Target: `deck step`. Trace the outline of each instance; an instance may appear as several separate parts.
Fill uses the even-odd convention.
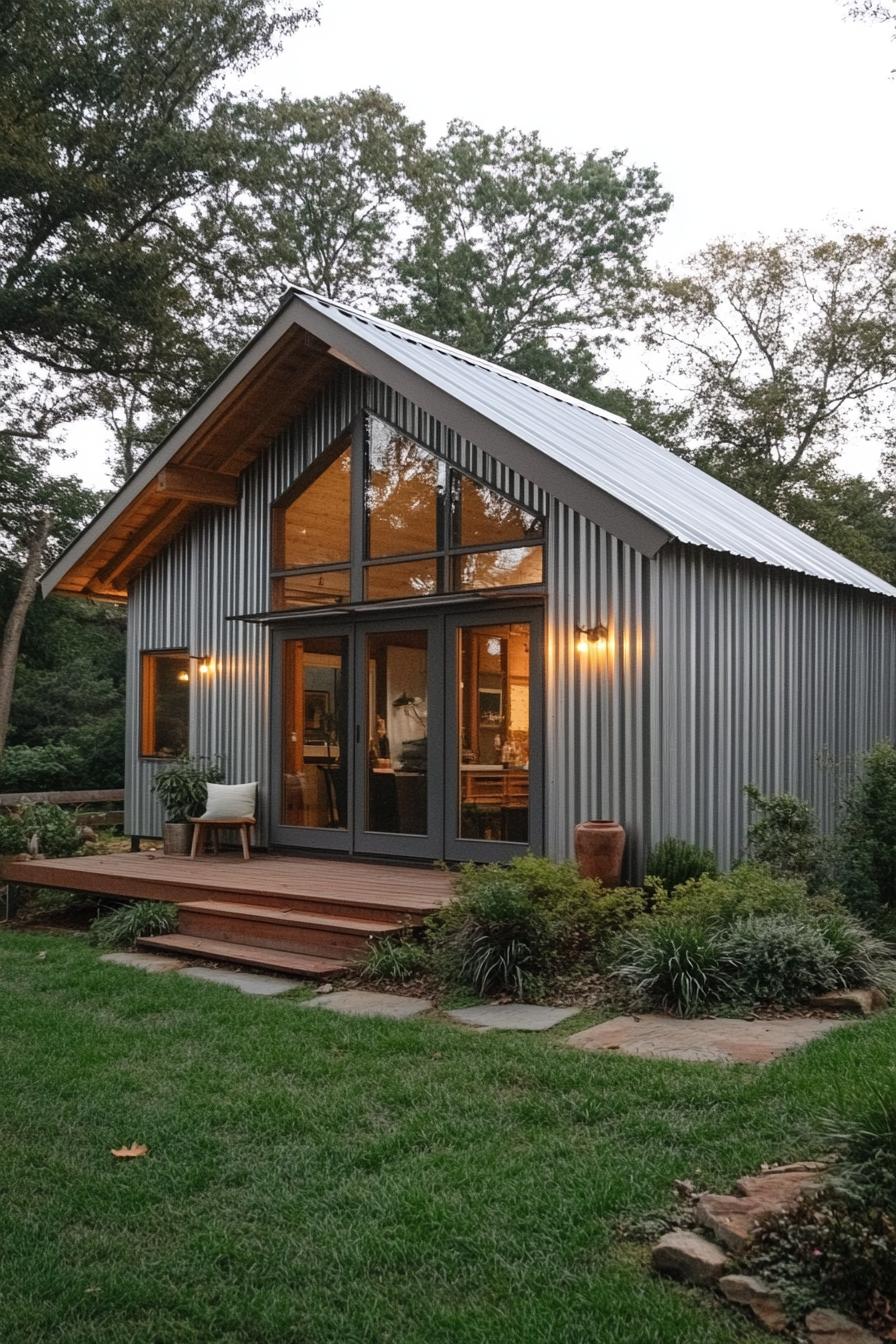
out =
[[[205,915],[254,920],[297,927],[325,929],[335,932],[356,933],[366,937],[398,932],[405,927],[404,921],[394,919],[379,919],[300,909],[290,904],[260,904],[208,899],[181,903],[178,908],[180,913],[187,911]]]
[[[137,940],[138,946],[149,950],[196,957],[207,960],[232,962],[252,969],[271,971],[295,975],[302,978],[328,979],[352,969],[346,960],[309,955],[180,934],[165,934],[142,937]]]
[[[404,926],[398,919],[301,910],[282,902],[261,904],[212,899],[181,903],[178,912],[178,933],[246,945],[278,949],[315,956],[356,959],[363,956],[371,940],[400,932]]]

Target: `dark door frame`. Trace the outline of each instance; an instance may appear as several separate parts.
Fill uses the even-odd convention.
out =
[[[544,718],[544,604],[523,599],[517,608],[504,601],[472,610],[409,608],[400,616],[384,610],[380,617],[375,611],[295,620],[272,628],[271,669],[270,837],[273,845],[284,848],[322,850],[360,857],[485,862],[498,861],[529,852],[543,853],[544,838],[545,723]],[[529,842],[460,839],[460,778],[457,646],[461,627],[525,622],[531,626],[530,683]],[[427,834],[419,836],[369,831],[363,827],[367,780],[367,743],[362,740],[366,715],[367,678],[364,666],[367,634],[419,629],[428,632]],[[349,775],[347,827],[341,828],[286,826],[282,821],[283,737],[283,646],[288,640],[321,637],[345,638],[348,718],[345,743]]]

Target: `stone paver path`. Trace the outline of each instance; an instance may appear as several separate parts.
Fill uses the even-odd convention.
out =
[[[301,1008],[322,1008],[350,1016],[370,1016],[400,1019],[416,1017],[432,1008],[432,1002],[428,999],[362,990],[345,990],[317,996],[300,1004]]]
[[[560,1008],[523,1004],[491,1004],[448,1011],[446,1016],[463,1024],[484,1029],[531,1031],[545,1031],[562,1021],[579,1013],[578,1008]]]
[[[143,954],[127,952],[112,952],[99,957],[101,961],[130,967],[152,973],[164,972],[183,969],[188,964],[183,960],[151,954]]]
[[[285,993],[302,985],[301,981],[280,976],[271,976],[250,972],[244,972],[202,967],[188,967],[179,973],[186,977],[234,988],[246,994],[257,996],[273,996]]]
[[[579,1032],[568,1039],[567,1044],[581,1050],[599,1052],[611,1051],[633,1056],[701,1062],[731,1063],[767,1063],[787,1050],[804,1044],[844,1024],[832,1019],[800,1018],[757,1020],[725,1019],[681,1019],[659,1015],[618,1017]]]

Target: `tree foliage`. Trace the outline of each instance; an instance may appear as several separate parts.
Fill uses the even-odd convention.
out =
[[[682,426],[686,457],[775,512],[873,568],[892,573],[894,535],[890,491],[842,472],[838,455],[854,438],[886,440],[896,403],[896,236],[877,229],[825,238],[790,232],[781,242],[712,243],[692,259],[685,273],[660,277],[648,321],[647,339],[663,354],[667,382],[678,391],[672,402],[687,413]]]
[[[631,165],[623,152],[577,154],[545,146],[537,133],[503,129],[493,134],[459,119],[420,163],[411,201],[418,218],[397,269],[401,298],[390,307],[390,315],[427,334],[567,390],[590,394],[601,370],[600,355],[635,318],[643,292],[645,254],[672,200],[661,188],[656,168]]]

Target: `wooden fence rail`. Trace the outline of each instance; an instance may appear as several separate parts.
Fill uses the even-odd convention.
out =
[[[0,808],[17,807],[21,802],[55,804],[61,806],[75,806],[99,803],[124,803],[124,789],[89,789],[87,790],[31,792],[23,791],[0,794]]]

